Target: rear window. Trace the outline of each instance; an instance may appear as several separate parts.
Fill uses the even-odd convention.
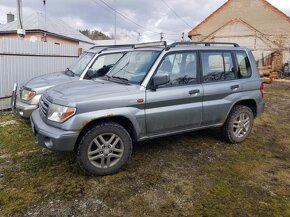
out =
[[[240,78],[246,78],[251,77],[252,73],[252,71],[249,59],[247,55],[244,51],[237,51],[236,53],[238,68],[238,73]]]

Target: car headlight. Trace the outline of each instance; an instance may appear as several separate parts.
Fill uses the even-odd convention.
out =
[[[70,118],[71,117],[76,113],[76,108],[71,107],[67,107],[55,104],[50,104],[49,107],[47,115],[48,120],[54,121],[57,122],[63,122]]]
[[[29,101],[33,99],[33,98],[36,94],[36,92],[34,91],[32,91],[24,89],[23,91],[22,89],[21,98],[22,100]]]

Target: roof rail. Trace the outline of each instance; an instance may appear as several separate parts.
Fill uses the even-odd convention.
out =
[[[149,47],[162,46],[166,47],[167,45],[166,41],[157,41],[155,42],[142,43],[136,44],[134,46],[135,50],[137,48]]]
[[[101,50],[98,50],[98,54],[102,53],[102,52],[110,50],[108,49],[121,48],[134,48],[134,44],[123,44],[121,45],[116,45],[100,46],[94,46],[89,49],[90,50],[92,50],[96,48],[98,48]]]
[[[235,47],[241,47],[236,43],[220,42],[175,42],[173,43],[168,46],[170,50],[171,47],[175,47],[179,45],[203,45],[207,46],[216,45],[231,45]]]
[[[122,44],[118,45],[97,45],[90,48],[90,49],[99,48],[117,48],[128,47],[132,47],[133,49],[134,44]]]

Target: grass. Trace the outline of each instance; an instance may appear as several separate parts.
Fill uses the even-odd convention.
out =
[[[266,112],[255,121],[255,125],[251,136],[244,143],[237,145],[230,145],[219,139],[217,130],[206,130],[154,140],[135,145],[132,157],[125,169],[114,175],[102,177],[88,177],[83,175],[76,166],[72,154],[62,154],[45,151],[36,144],[36,140],[31,131],[29,122],[13,116],[9,113],[0,113],[0,216],[67,216],[71,215],[82,216],[191,216],[290,216],[290,87],[272,85],[266,87],[265,99],[267,103]]]

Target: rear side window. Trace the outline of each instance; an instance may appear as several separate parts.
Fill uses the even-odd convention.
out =
[[[236,53],[238,68],[238,73],[240,78],[246,78],[251,77],[252,73],[250,62],[248,57],[246,53],[242,51],[237,51]]]
[[[203,77],[203,81],[206,82],[215,82],[220,81],[231,80],[236,79],[235,71],[234,70],[234,66],[231,53],[229,52],[202,52],[201,55],[202,63]]]

